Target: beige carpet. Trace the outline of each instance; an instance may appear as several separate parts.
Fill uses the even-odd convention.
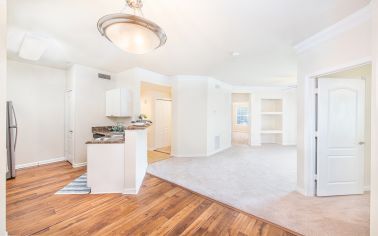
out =
[[[369,235],[369,194],[363,195],[321,198],[313,197],[305,197],[296,192],[296,151],[294,147],[267,146],[260,148],[252,148],[244,146],[238,146],[213,156],[200,158],[173,158],[155,163],[149,166],[148,172],[152,174],[185,187],[192,190],[250,213],[293,230],[304,235],[315,236],[360,236]]]

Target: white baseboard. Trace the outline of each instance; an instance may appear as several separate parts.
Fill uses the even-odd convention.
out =
[[[282,146],[295,146],[298,144],[294,143],[282,143]]]
[[[76,163],[72,164],[72,166],[73,168],[77,168],[82,167],[87,165],[87,162],[82,162],[84,163]]]
[[[204,154],[184,154],[178,155],[174,153],[171,154],[171,156],[176,157],[205,157],[211,156],[223,151],[224,151],[232,147],[232,145],[228,146],[224,148],[222,148],[212,152]]]
[[[49,164],[59,162],[64,161],[67,159],[64,157],[61,157],[57,158],[46,160],[35,162],[23,164],[16,165],[16,169],[22,169],[31,167],[35,167],[37,166]]]
[[[181,157],[179,158],[184,157],[206,157],[206,154],[189,154],[179,155],[172,153],[171,155],[174,157]]]
[[[230,146],[232,145],[225,147],[214,151],[207,154],[207,156],[211,156],[226,150],[232,147]]]
[[[305,196],[306,196],[306,193],[304,189],[297,186],[296,191],[301,194]]]
[[[134,188],[126,188],[125,190],[124,188],[123,194],[130,195],[134,195],[138,194],[138,191]]]

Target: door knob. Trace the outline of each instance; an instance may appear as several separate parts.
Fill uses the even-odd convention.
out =
[[[362,145],[366,144],[364,143],[366,142],[360,142],[357,144]]]

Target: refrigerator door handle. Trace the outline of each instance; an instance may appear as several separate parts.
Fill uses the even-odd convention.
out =
[[[12,112],[14,117],[15,123],[15,133],[16,131],[15,136],[14,151],[16,148],[17,141],[18,135],[18,127],[16,115],[14,108],[14,106],[12,106]]]

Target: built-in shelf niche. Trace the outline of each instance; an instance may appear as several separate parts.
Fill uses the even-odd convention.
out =
[[[264,113],[282,113],[282,99],[261,99],[261,112]]]
[[[282,134],[261,134],[261,143],[264,144],[282,144]]]
[[[263,116],[261,120],[261,131],[278,130],[282,130],[282,117],[280,116],[276,116],[270,115],[268,116]]]
[[[282,112],[261,112],[261,115],[282,115]]]
[[[278,144],[282,144],[282,99],[261,99],[261,131],[260,129],[261,137],[261,144],[273,143]]]

